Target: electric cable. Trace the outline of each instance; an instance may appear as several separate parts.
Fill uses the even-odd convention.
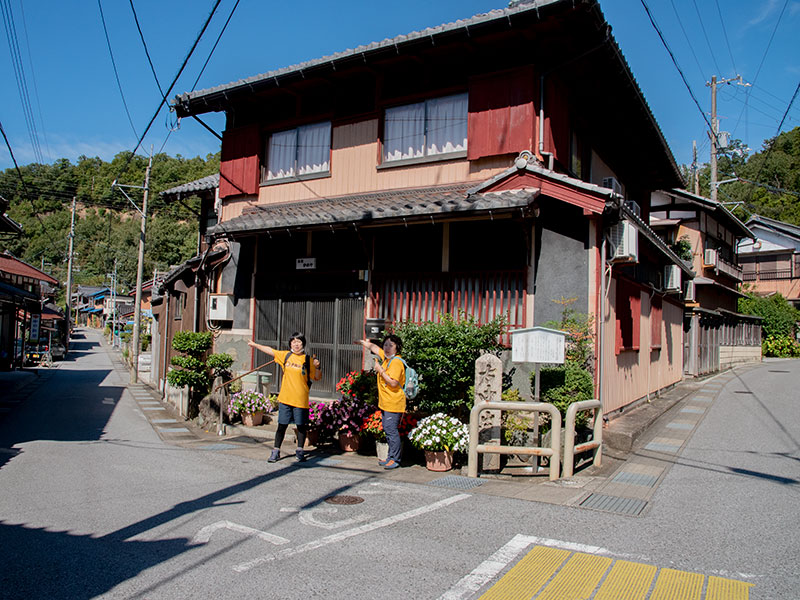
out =
[[[233,7],[216,40],[193,85],[190,91],[194,91],[200,79],[219,43],[239,4],[240,0],[237,0]]]
[[[722,71],[719,67],[705,28],[702,17],[699,11],[696,0],[692,0],[698,20],[710,53],[717,73],[722,73]]]
[[[205,32],[219,5],[221,0],[216,1],[202,28],[179,69],[166,92],[163,95],[156,110],[144,131],[139,137],[136,145],[129,155],[115,180],[118,180],[120,175],[126,170],[136,152],[141,145],[144,138],[164,105],[166,98],[171,92],[174,87]]]
[[[4,0],[1,4],[9,49],[11,56],[19,95],[28,132],[31,142],[32,151],[37,162],[43,165],[44,161],[38,141],[38,134],[32,109],[30,99],[24,67],[19,46],[13,14],[9,0]]]
[[[149,52],[138,18],[133,2],[133,0],[128,0],[133,14],[134,19],[150,68],[159,91],[163,98],[164,94],[153,64]]]
[[[719,4],[719,0],[715,0],[715,3],[720,21],[723,34],[729,55],[734,69],[734,73],[738,73],[738,71],[728,38],[727,31],[721,11]]]
[[[46,154],[49,161],[52,161],[47,135],[47,131],[44,125],[44,120],[38,93],[38,88],[32,56],[30,49],[30,37],[28,34],[24,10],[24,3],[20,1],[20,10],[25,36],[26,47],[28,56],[28,60],[31,70],[31,77],[34,89],[34,97],[36,101],[37,111],[39,116],[39,120],[42,128],[42,136],[44,140]]]
[[[111,60],[115,77],[122,101],[130,125],[135,137],[137,134],[125,97],[120,80],[119,75],[114,57],[102,7],[101,0],[98,0],[98,6],[109,53]]]
[[[670,0],[672,7],[679,25],[689,48],[694,58],[694,59],[702,78],[705,79],[705,75],[701,66],[698,58],[693,46],[680,17],[680,15],[675,5],[674,0]]]

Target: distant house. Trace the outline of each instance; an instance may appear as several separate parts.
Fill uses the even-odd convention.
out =
[[[736,248],[738,244],[753,237],[751,230],[720,203],[682,190],[674,189],[656,191],[651,198],[650,226],[672,246],[680,242],[688,244],[692,256],[688,260],[697,276],[690,280],[674,279],[670,282],[671,273],[665,272],[665,286],[682,290],[686,303],[684,330],[684,372],[688,375],[697,376],[717,371],[742,362],[761,360],[761,335],[760,318],[737,313],[738,299],[744,295],[739,289],[742,282],[743,272],[737,261]]]
[[[441,314],[470,315],[482,323],[502,315],[511,331],[561,319],[562,299],[575,299],[571,308],[595,318],[596,357],[592,366],[606,413],[613,413],[682,379],[684,303],[682,290],[664,286],[666,268],[689,280],[696,274],[649,225],[652,192],[682,186],[680,171],[596,1],[547,0],[534,3],[512,2],[509,7],[174,98],[174,109],[183,117],[218,111],[226,112],[219,183],[219,222],[208,229],[208,236],[231,256],[206,282],[221,307],[208,321],[217,331],[215,351],[230,351],[241,371],[267,361],[247,346],[248,339],[283,348],[291,331],[304,331],[326,368],[313,394],[332,397],[339,377],[365,363],[364,352],[354,341],[364,336],[366,319],[384,322],[438,320]]]
[[[76,290],[73,294],[73,303],[77,317],[77,324],[97,328],[102,327],[102,315],[103,311],[102,302],[106,294],[110,293],[109,288],[104,286],[90,286],[78,285]]]
[[[32,335],[36,338],[47,337],[42,328],[43,320],[43,308],[53,288],[58,285],[58,281],[49,275],[17,258],[8,253],[2,253],[0,257],[0,369],[6,370],[21,364],[20,360],[23,341]],[[55,323],[57,319],[48,311],[48,323]]]
[[[755,236],[755,240],[743,240],[737,247],[738,258],[743,268],[743,281],[752,289],[760,294],[779,293],[800,310],[800,227],[758,215],[752,215],[746,223]]]

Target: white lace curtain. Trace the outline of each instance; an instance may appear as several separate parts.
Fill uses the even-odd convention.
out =
[[[268,166],[267,179],[270,180],[320,172],[327,172],[329,168],[331,129],[331,122],[322,122],[272,134],[268,146]]]
[[[466,150],[467,144],[467,93],[386,109],[385,113],[384,134],[384,161],[388,162],[392,161]]]

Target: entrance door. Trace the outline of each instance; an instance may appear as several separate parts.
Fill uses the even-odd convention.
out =
[[[319,298],[303,300],[288,300],[274,299],[257,301],[256,328],[256,342],[282,350],[288,349],[288,337],[294,332],[304,332],[308,343],[307,351],[321,360],[323,379],[312,384],[311,396],[332,398],[336,396],[335,385],[346,372],[362,369],[362,347],[352,342],[364,337],[364,300],[360,298]],[[273,372],[273,393],[279,389],[282,373],[282,368],[272,365],[268,368]],[[254,364],[266,363],[266,356],[257,350]]]

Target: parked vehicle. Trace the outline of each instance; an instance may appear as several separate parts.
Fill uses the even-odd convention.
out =
[[[28,344],[25,351],[24,364],[26,366],[40,364],[43,362],[48,362],[52,360],[52,356],[50,353],[50,345],[44,341],[43,343],[33,344]]]
[[[53,360],[63,360],[66,356],[66,349],[64,345],[60,342],[56,341],[51,344],[50,348],[50,352],[52,356]]]

